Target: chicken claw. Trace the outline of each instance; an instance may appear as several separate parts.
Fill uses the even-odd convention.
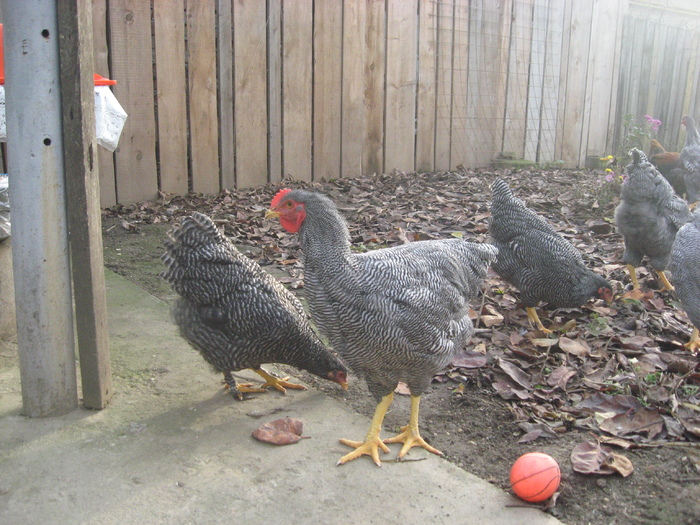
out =
[[[535,325],[537,328],[546,334],[550,334],[553,333],[552,330],[545,328],[540,319],[534,307],[526,307],[527,316],[531,324]]]
[[[697,353],[700,348],[700,334],[698,328],[694,328],[690,339],[688,343],[684,344],[684,347],[693,354]]]
[[[266,392],[266,389],[252,386],[252,383],[237,383],[233,377],[230,371],[224,374],[225,387],[229,389],[232,396],[236,397],[241,402],[244,398],[243,393],[262,393]]]
[[[267,381],[261,386],[262,390],[268,387],[273,387],[286,395],[286,388],[300,390],[307,390],[307,387],[302,385],[288,382],[289,377],[279,378],[267,372],[261,368],[253,368],[254,371]]]
[[[379,449],[381,448],[384,453],[388,453],[389,449],[379,437],[382,424],[386,412],[394,397],[393,392],[383,398],[376,408],[369,430],[363,442],[355,441],[344,439],[338,439],[343,444],[356,449],[339,459],[336,466],[344,464],[363,455],[369,455],[377,466],[381,467],[381,462],[379,458]]]
[[[408,425],[401,427],[402,433],[396,436],[383,440],[386,444],[402,442],[403,445],[397,457],[400,461],[410,449],[415,446],[419,446],[427,450],[432,453],[440,456],[444,455],[441,451],[429,445],[420,435],[418,427],[419,415],[419,410],[420,396],[411,396],[411,408],[410,421]]]

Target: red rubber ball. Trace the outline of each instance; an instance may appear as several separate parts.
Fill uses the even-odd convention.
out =
[[[559,465],[554,458],[546,454],[537,452],[523,454],[513,465],[510,474],[510,480],[511,486],[516,495],[527,502],[541,502],[551,497],[559,488],[561,477]]]

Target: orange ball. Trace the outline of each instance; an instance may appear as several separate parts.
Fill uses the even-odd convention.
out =
[[[513,465],[510,474],[510,480],[511,486],[516,495],[527,502],[541,502],[552,496],[557,490],[560,484],[561,474],[557,461],[552,457],[546,454],[537,452],[523,454]]]

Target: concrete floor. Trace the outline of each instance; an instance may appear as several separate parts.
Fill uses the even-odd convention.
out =
[[[221,388],[220,376],[208,369],[201,357],[180,338],[170,320],[168,306],[121,277],[107,271],[109,322],[115,394],[107,409],[100,411],[77,410],[59,418],[29,419],[22,416],[21,394],[15,342],[0,342],[0,524],[114,524],[259,522],[388,524],[439,523],[524,525],[560,523],[536,508],[529,508],[494,486],[423,450],[410,454],[425,461],[387,462],[379,469],[366,457],[336,468],[336,460],[348,450],[337,442],[338,437],[357,438],[365,434],[370,421],[317,391],[263,394],[244,402],[237,402]],[[293,445],[277,447],[253,440],[250,433],[263,423],[286,416],[302,419],[306,438]],[[256,379],[256,375],[245,372],[241,375]],[[392,445],[392,458],[400,446]]]

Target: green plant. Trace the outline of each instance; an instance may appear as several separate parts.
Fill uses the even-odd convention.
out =
[[[619,147],[617,153],[618,162],[626,166],[630,159],[629,152],[632,148],[637,148],[643,151],[647,151],[653,134],[659,129],[662,123],[660,120],[654,118],[649,115],[645,115],[643,119],[639,119],[632,114],[627,114],[623,119],[623,125],[624,133]]]

